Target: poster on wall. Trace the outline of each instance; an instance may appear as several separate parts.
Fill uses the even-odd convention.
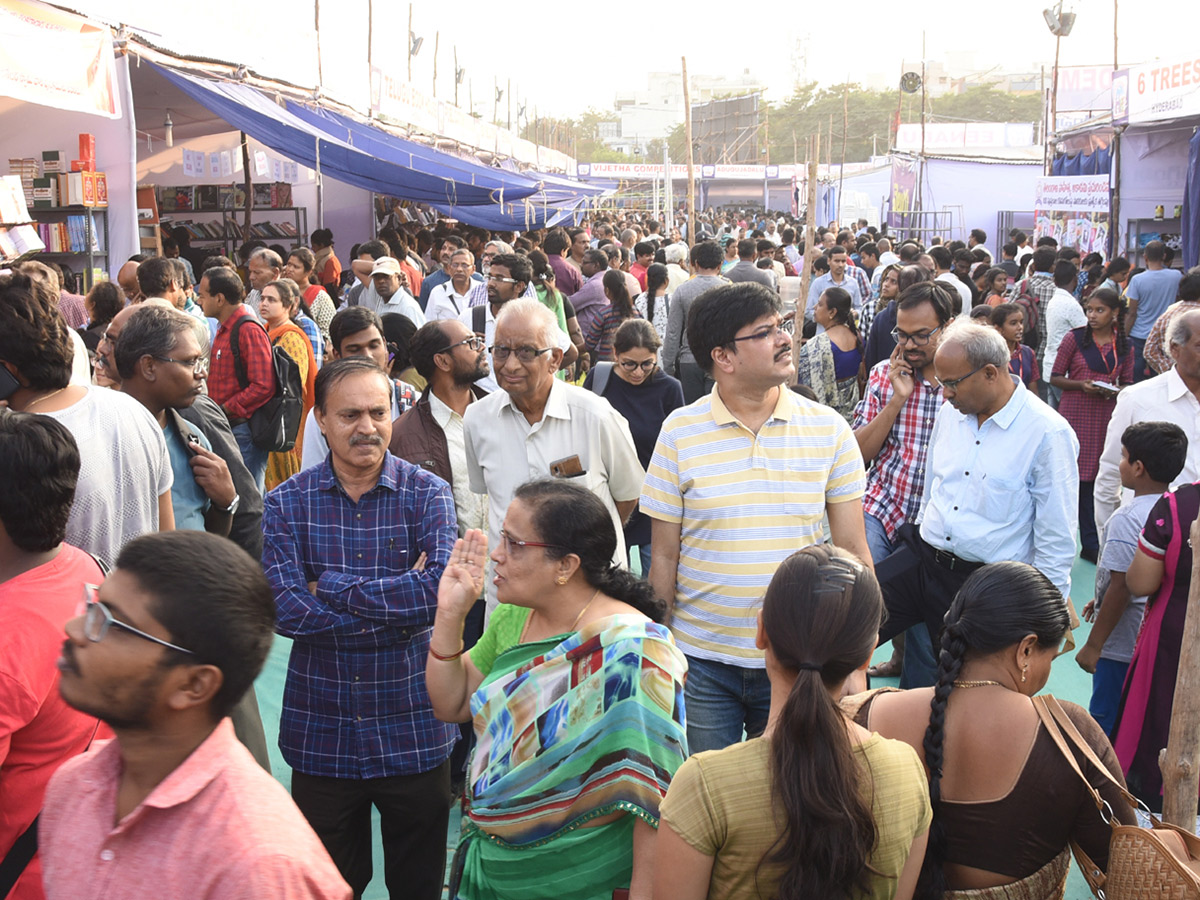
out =
[[[887,226],[891,228],[899,227],[901,223],[901,215],[912,211],[913,209],[919,160],[894,157],[892,162],[891,183],[891,200]]]
[[[1109,175],[1046,177],[1038,178],[1035,184],[1034,208],[1035,212],[1034,240],[1046,236],[1054,237],[1060,246],[1074,247],[1083,255],[1095,252],[1107,257],[1108,250],[1110,201]]]

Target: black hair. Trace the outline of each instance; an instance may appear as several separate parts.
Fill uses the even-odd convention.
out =
[[[857,248],[860,255],[869,255],[877,258],[879,255],[878,245],[872,241],[868,240]]]
[[[656,294],[658,289],[669,284],[669,271],[665,265],[653,263],[646,270],[646,289],[647,307],[646,318],[653,322],[657,301]]]
[[[1088,300],[1095,299],[1116,312],[1113,325],[1114,333],[1115,353],[1118,358],[1124,356],[1127,351],[1127,341],[1124,331],[1124,323],[1125,303],[1119,292],[1110,288],[1098,288],[1089,295]],[[1080,345],[1082,350],[1092,346],[1093,342],[1092,328],[1089,320],[1085,326],[1083,338]]]
[[[320,228],[313,231],[310,236],[311,243],[315,246],[332,246],[334,242],[332,231],[327,228]]]
[[[1049,235],[1044,235],[1036,240],[1036,246],[1038,248],[1049,247],[1055,249],[1058,247],[1058,243],[1057,239]]]
[[[1003,255],[1008,257],[1015,258],[1019,250],[1018,245],[1014,242],[1010,241],[1003,245],[1002,250]]]
[[[691,262],[698,269],[714,270],[721,267],[724,257],[724,252],[719,244],[714,241],[702,241],[692,247],[690,253]]]
[[[636,257],[652,256],[655,248],[652,242],[640,241],[634,245],[634,253]]]
[[[130,314],[113,349],[113,359],[118,373],[123,380],[133,378],[138,363],[145,356],[161,358],[170,356],[178,346],[179,335],[185,331],[191,333],[195,319],[174,309],[169,309],[155,303],[142,305]]]
[[[1053,273],[1053,279],[1056,287],[1073,290],[1077,284],[1079,271],[1078,267],[1071,261],[1064,259],[1058,259],[1054,266]]]
[[[213,267],[203,271],[202,280],[208,280],[208,293],[213,296],[220,294],[228,305],[236,306],[242,302],[245,296],[243,283],[234,269],[223,267]]]
[[[250,687],[263,667],[273,639],[276,616],[275,596],[258,562],[228,539],[201,531],[181,530],[147,534],[126,544],[118,557],[116,567],[134,577],[141,589],[152,596],[151,613],[170,635],[169,640],[192,652],[183,655],[170,650],[172,663],[214,665],[222,674],[222,683],[211,701],[210,714],[215,722],[227,715]]]
[[[557,479],[540,479],[523,484],[515,490],[514,498],[530,507],[534,527],[540,540],[555,543],[543,549],[548,559],[557,560],[574,553],[580,560],[580,570],[588,585],[635,608],[655,622],[662,623],[668,613],[665,602],[657,598],[652,586],[611,561],[617,548],[617,536],[611,515],[599,498],[586,488]]]
[[[601,279],[606,294],[610,300],[611,308],[624,318],[636,315],[625,279],[625,273],[618,269],[608,268]]]
[[[933,260],[939,270],[947,270],[951,268],[953,261],[953,256],[950,250],[944,246],[935,246],[930,248],[928,254]]]
[[[236,268],[232,260],[226,256],[218,254],[205,257],[199,271],[205,273],[212,268],[226,268],[232,270]]]
[[[1180,281],[1178,288],[1178,298],[1183,301],[1194,302],[1200,299],[1200,267],[1195,267],[1186,272]]]
[[[387,344],[391,358],[391,375],[398,378],[398,373],[407,369],[412,365],[410,348],[412,339],[417,330],[416,324],[405,315],[398,313],[387,313],[381,317],[384,338]]]
[[[609,267],[609,259],[607,253],[601,249],[588,249],[582,254],[580,263],[590,263],[602,269]]]
[[[27,275],[17,273],[0,278],[0,359],[13,365],[27,386],[35,390],[55,390],[67,387],[70,381],[74,350],[67,323],[56,303],[48,304]]]
[[[178,281],[174,267],[170,259],[163,257],[154,257],[138,265],[136,275],[140,290],[147,297],[160,296],[172,288]]]
[[[374,261],[391,254],[391,250],[384,241],[376,239],[367,241],[362,243],[358,246],[358,252],[355,258],[365,255],[369,255]]]
[[[755,257],[757,253],[757,242],[753,239],[747,238],[738,241],[737,250],[739,259],[749,260]]]
[[[991,325],[991,317],[992,307],[986,303],[982,303],[972,307],[969,312],[969,318],[973,320],[977,320],[984,324]]]
[[[614,356],[636,348],[642,348],[656,353],[661,348],[661,340],[648,319],[638,318],[627,318],[617,329],[613,336],[612,351]]]
[[[998,329],[1003,327],[1011,316],[1018,313],[1024,315],[1024,310],[1019,304],[1005,302],[992,307],[991,324]]]
[[[324,365],[317,373],[314,388],[314,406],[324,414],[326,400],[329,392],[342,380],[353,375],[365,373],[374,373],[382,376],[390,391],[392,384],[390,377],[372,358],[364,356],[353,356],[335,360]]]
[[[910,242],[902,243],[897,251],[902,263],[909,264],[915,263],[921,253],[920,245]]]
[[[497,254],[491,258],[491,266],[493,270],[496,265],[500,265],[508,269],[511,278],[527,286],[531,283],[533,276],[533,267],[528,257],[513,253],[515,254]],[[605,255],[600,251],[588,251],[592,252],[600,252],[601,256]],[[604,260],[607,267],[607,257]]]
[[[845,325],[858,338],[858,332],[853,313],[852,298],[848,291],[840,287],[832,286],[825,289],[822,293],[826,300],[826,307],[834,317],[835,324]]]
[[[5,488],[0,493],[0,519],[9,538],[18,549],[29,553],[42,553],[52,550],[65,539],[67,523],[75,495],[80,465],[79,449],[72,432],[54,418],[15,411],[0,415],[0,454],[5,466]]]
[[[1151,421],[1132,424],[1122,433],[1121,442],[1126,451],[1130,463],[1141,462],[1151,480],[1169,486],[1179,475],[1185,466],[1188,450],[1188,439],[1182,429],[1176,424],[1163,421]]]
[[[898,296],[896,310],[909,310],[926,303],[933,307],[940,327],[946,325],[954,316],[954,305],[961,302],[961,297],[946,282],[930,281],[918,281],[906,287]]]
[[[985,231],[978,228],[970,230],[970,236],[979,244],[985,244],[987,241],[987,235]]]
[[[434,358],[439,352],[443,352],[447,346],[448,340],[441,325],[441,320],[430,320],[420,327],[412,336],[408,344],[408,353],[412,364],[419,375],[427,381],[431,379],[436,369]]]
[[[107,325],[124,307],[124,299],[117,285],[109,281],[98,281],[89,293],[87,298],[90,302],[93,310],[91,325]]]
[[[933,817],[926,854],[915,896],[940,900],[946,889],[943,867],[948,841],[941,815],[946,703],[965,660],[986,656],[1015,646],[1032,633],[1040,648],[1057,648],[1071,625],[1067,606],[1059,589],[1041,572],[1025,563],[1007,561],[985,565],[973,572],[957,593],[944,618],[944,627],[941,633],[937,680],[930,706],[930,716],[923,743],[925,762],[930,774],[929,786]]]
[[[754,282],[742,282],[713,288],[695,299],[688,310],[686,326],[688,343],[697,363],[705,373],[711,374],[713,367],[712,351],[718,347],[730,345],[740,329],[771,313],[781,312],[778,294],[761,284]]]
[[[779,567],[765,592],[761,620],[773,657],[782,669],[796,674],[770,739],[772,792],[785,821],[784,830],[762,861],[785,867],[775,895],[779,900],[848,897],[868,892],[870,875],[869,859],[878,837],[869,792],[863,790],[864,764],[854,752],[844,718],[831,692],[870,659],[885,612],[880,587],[872,571],[849,553],[830,545],[813,545],[791,555]]]
[[[1057,257],[1057,253],[1053,247],[1043,246],[1039,246],[1032,254],[1033,270],[1036,272],[1049,273],[1053,270]]]
[[[1130,270],[1131,265],[1128,259],[1124,257],[1116,257],[1110,260],[1104,271],[1104,278],[1116,280],[1117,278]]]
[[[570,241],[565,230],[560,227],[554,227],[549,230],[542,244],[545,253],[549,256],[560,255],[570,245]]]
[[[372,327],[376,328],[382,338],[384,334],[382,323],[379,316],[374,310],[363,306],[347,306],[337,311],[331,320],[329,328],[331,345],[339,356],[342,352],[341,343],[348,337]]]

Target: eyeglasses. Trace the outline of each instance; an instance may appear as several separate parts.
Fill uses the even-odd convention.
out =
[[[506,277],[493,274],[489,274],[486,278],[490,281],[494,281],[513,284],[518,283],[518,280],[510,277]]]
[[[152,355],[152,358],[159,361],[174,363],[183,367],[191,369],[195,373],[203,375],[208,373],[210,365],[208,357],[200,356],[190,359],[184,360],[161,356]]]
[[[537,357],[555,348],[539,348],[528,346],[513,348],[501,345],[495,345],[490,348],[497,363],[503,363],[511,354],[515,354],[518,360],[523,363],[532,363]]]
[[[536,547],[562,549],[560,545],[548,543],[532,541],[524,541],[513,538],[502,528],[499,533],[506,552],[510,552],[512,545],[522,549],[529,547]]]
[[[97,643],[103,640],[111,627],[115,627],[172,650],[195,656],[194,652],[156,637],[114,618],[107,606],[97,599],[99,587],[85,583],[83,590],[83,599],[75,614],[84,616],[83,634],[90,642]]]
[[[730,343],[753,340],[763,340],[774,339],[785,332],[781,322],[745,336],[732,338]]]
[[[898,329],[892,329],[891,336],[897,344],[909,342],[914,346],[919,347],[927,345],[934,335],[943,329],[941,325],[928,333],[923,333],[909,334]]]
[[[948,388],[952,390],[956,390],[960,384],[991,364],[984,364],[961,377],[956,379],[940,379],[940,383],[943,389]]]
[[[471,349],[477,351],[481,349],[484,344],[484,340],[477,335],[473,335],[468,338],[450,345],[435,353],[448,353],[460,346],[467,346]]]
[[[619,361],[619,365],[624,369],[631,372],[639,368],[644,372],[648,372],[654,369],[657,364],[656,359],[649,359],[638,362],[634,360],[625,359]]]

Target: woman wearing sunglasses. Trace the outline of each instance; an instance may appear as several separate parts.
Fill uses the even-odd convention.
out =
[[[457,541],[441,578],[426,673],[427,688],[437,717],[454,723],[473,719],[477,743],[468,774],[463,828],[451,875],[450,896],[462,900],[610,900],[615,889],[630,888],[631,898],[649,898],[660,802],[687,753],[682,696],[686,661],[662,622],[667,610],[647,583],[611,563],[618,539],[610,515],[597,497],[582,486],[551,478],[521,485],[504,515],[499,544],[490,554],[499,603],[480,641],[464,654],[462,636],[465,617],[482,590],[487,540],[477,529]]]
[[[661,343],[654,327],[644,318],[627,319],[617,330],[613,339],[613,362],[600,363],[588,373],[583,386],[606,398],[616,411],[626,419],[643,469],[647,468],[664,421],[670,413],[684,405],[684,398],[680,381],[661,370],[657,363]],[[651,527],[649,518],[636,509],[624,528],[626,547],[639,547],[642,576],[648,575],[650,561]]]

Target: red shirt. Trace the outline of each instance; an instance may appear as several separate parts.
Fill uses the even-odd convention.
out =
[[[135,897],[298,900],[349,900],[351,892],[321,843],[284,788],[261,768],[235,737],[231,720],[227,718],[128,815],[116,822],[117,793],[123,764],[118,741],[110,741],[61,768],[47,789],[39,830],[46,897],[52,900],[123,900]]]
[[[629,273],[636,278],[642,291],[647,291],[647,268],[639,263],[635,262],[630,265]]]
[[[241,388],[237,378],[231,345],[232,326],[242,317],[251,317],[245,306],[239,306],[218,329],[212,345],[211,366],[207,382],[209,394],[213,400],[223,407],[231,418],[247,419],[273,395],[275,387],[274,380],[271,343],[265,330],[254,322],[241,327],[238,333],[240,353],[249,383],[245,389]]]
[[[0,858],[4,857],[41,808],[46,785],[59,766],[84,750],[96,731],[97,721],[67,706],[58,692],[59,674],[56,664],[65,638],[64,627],[82,599],[84,583],[100,583],[104,576],[94,559],[86,553],[64,543],[54,560],[0,584]],[[39,900],[43,897],[40,861],[35,857],[9,895],[10,900]]]

